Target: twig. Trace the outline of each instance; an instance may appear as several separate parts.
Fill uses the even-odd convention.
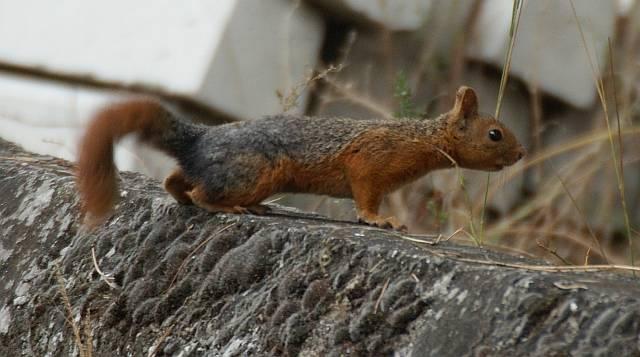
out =
[[[384,119],[391,120],[393,119],[393,117],[388,109],[384,107],[377,104],[375,100],[368,97],[360,93],[354,93],[353,90],[346,88],[345,85],[327,77],[323,79],[331,88],[339,94],[345,99],[362,107],[368,110]]]
[[[60,293],[67,313],[67,317],[66,318],[72,328],[74,336],[74,340],[78,349],[79,355],[83,357],[87,356],[85,348],[82,342],[80,329],[74,320],[73,316],[73,312],[68,294],[66,290],[64,278],[62,276],[59,265],[55,264],[55,273],[59,288]]]
[[[326,79],[329,74],[334,73],[340,72],[344,67],[343,63],[336,66],[331,65],[314,75],[313,71],[302,81],[293,86],[286,95],[278,91],[276,93],[280,100],[283,108],[283,113],[288,111],[297,105],[297,100],[301,95],[303,90],[308,87],[313,83],[320,80]]]
[[[640,267],[625,265],[620,265],[616,264],[610,265],[599,265],[577,266],[573,265],[567,266],[554,266],[534,265],[499,262],[491,260],[483,260],[468,258],[452,257],[458,261],[486,265],[507,267],[511,268],[535,271],[554,272],[595,272],[602,271],[619,270],[636,272],[640,272]],[[443,258],[446,255],[442,254]]]
[[[386,290],[390,281],[390,277],[389,279],[388,277],[377,300],[374,309],[374,313],[377,313],[379,305]]]
[[[441,241],[448,241],[453,237],[459,233],[464,231],[464,228],[462,227],[460,227],[452,233],[446,238],[443,240]],[[436,242],[437,243],[441,242],[440,241],[439,238]],[[465,232],[465,233],[469,234],[466,232]]]
[[[550,229],[524,228],[511,228],[507,229],[501,230],[498,232],[501,234],[534,234],[548,236],[553,236],[567,239],[570,241],[587,249],[591,248],[586,241],[582,239],[578,236],[573,235],[569,233],[561,232],[556,230]],[[597,250],[596,253],[601,254],[597,252]]]
[[[585,253],[585,257],[584,264],[583,265],[587,266],[589,261],[591,249],[591,248],[590,246],[587,250],[586,255]]]
[[[114,278],[109,275],[111,274],[105,274],[100,268],[97,261],[95,251],[95,247],[91,248],[92,257],[94,268],[104,282],[110,287],[114,289],[120,289],[117,285],[113,283]]]
[[[561,261],[566,265],[570,265],[572,264],[563,257],[559,255],[555,249],[551,249],[551,248],[543,244],[541,241],[537,240],[536,242],[538,246]]]
[[[605,253],[603,248],[600,243],[600,241],[595,234],[586,216],[571,193],[569,189],[563,179],[556,173],[556,177],[560,182],[579,214],[590,235],[598,248],[600,252],[606,263],[608,263],[608,259]]]
[[[273,198],[273,199],[262,202],[267,205],[269,204],[276,203],[281,200],[286,196],[284,195],[278,195]]]
[[[435,242],[419,239],[410,237],[403,235],[398,235],[399,238],[409,241],[417,243],[432,245],[438,244],[437,243],[437,241]]]

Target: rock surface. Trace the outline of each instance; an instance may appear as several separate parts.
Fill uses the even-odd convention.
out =
[[[276,208],[270,216],[211,215],[193,207],[178,206],[153,181],[136,174],[123,173],[122,199],[114,216],[102,227],[93,232],[80,229],[72,166],[63,161],[24,153],[5,142],[0,142],[0,275],[0,355],[74,355],[90,340],[94,355],[178,355],[182,356],[295,355],[384,355],[443,356],[478,355],[634,355],[640,353],[640,286],[635,278],[609,273],[551,273],[504,266],[511,264],[542,264],[477,248],[442,242],[438,244],[414,244],[401,234]],[[111,278],[102,277],[96,270],[96,265]],[[75,339],[72,324],[79,328]]]

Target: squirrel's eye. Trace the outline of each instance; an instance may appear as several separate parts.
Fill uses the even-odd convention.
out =
[[[489,131],[489,138],[493,141],[499,141],[502,139],[502,135],[501,131],[496,129],[493,129]]]

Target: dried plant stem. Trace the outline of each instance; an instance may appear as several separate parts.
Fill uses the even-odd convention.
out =
[[[542,145],[541,140],[542,124],[542,107],[540,91],[538,85],[534,82],[529,89],[531,110],[531,133],[532,147],[530,151],[531,153],[536,154],[540,152]],[[537,165],[531,168],[534,175],[534,182],[539,182],[542,177],[542,165]]]
[[[468,40],[473,36],[479,14],[483,1],[479,0],[473,0],[469,12],[465,18],[463,26],[456,33],[450,56],[452,59],[449,74],[449,84],[448,93],[455,93],[456,88],[460,83],[463,77],[465,68],[466,51]],[[449,22],[451,18],[455,9],[453,9],[449,15]],[[454,7],[458,5],[457,1]]]
[[[630,249],[630,262],[633,267],[635,262],[631,232],[624,191],[624,182],[618,162],[619,158],[622,165],[622,157],[618,158],[616,154],[615,145],[612,132],[604,85],[603,81],[589,51],[587,42],[580,22],[576,10],[573,0],[569,0],[571,7],[584,47],[591,69],[594,80],[603,111],[607,128],[607,132],[610,145],[612,158],[619,191],[621,198],[624,213],[626,231]],[[612,60],[611,47],[609,43],[609,54],[610,60]],[[613,76],[613,63],[611,63],[611,73]]]
[[[609,120],[607,120],[607,126],[609,133],[611,148],[615,166],[618,185],[618,189],[620,194],[625,224],[627,238],[628,240],[630,260],[632,266],[635,266],[634,250],[631,230],[631,226],[628,211],[626,200],[624,174],[623,160],[624,156],[621,129],[621,125],[617,101],[617,95],[614,71],[614,62],[611,42],[608,38],[609,59],[611,79],[615,113],[616,113],[619,156],[619,167],[615,161],[615,147],[611,133]]]
[[[495,117],[499,118],[502,106],[502,101],[508,78],[509,70],[510,72],[511,59],[517,33],[523,4],[522,0],[514,0],[513,5],[512,16],[510,28],[510,36],[508,49],[505,55],[504,65],[501,78],[498,96],[495,113]]]
[[[392,120],[393,116],[387,108],[376,103],[376,101],[360,93],[355,92],[354,90],[337,81],[327,77],[323,79],[332,89],[346,100],[361,106],[384,119]]]
[[[537,235],[549,237],[555,237],[564,238],[573,243],[577,245],[586,249],[591,249],[592,247],[587,243],[579,236],[566,232],[562,232],[558,230],[550,229],[544,229],[533,227],[527,227],[523,228],[509,228],[502,233],[513,235]],[[596,254],[601,254],[596,251]]]
[[[55,268],[55,274],[59,289],[66,312],[66,319],[70,325],[71,325],[74,337],[74,341],[78,350],[79,356],[83,357],[87,357],[91,356],[91,340],[87,341],[89,345],[85,347],[82,341],[80,328],[75,322],[73,315],[73,311],[69,297],[65,286],[65,282],[59,267],[56,263]]]
[[[94,266],[94,268],[99,275],[101,279],[102,280],[110,287],[114,289],[118,289],[118,286],[114,283],[114,279],[111,275],[107,274],[104,273],[100,268],[98,264],[95,252],[95,247],[92,247],[91,250],[92,255],[92,259]]]
[[[571,263],[557,253],[557,250],[551,248],[539,241],[536,242],[538,246],[539,247],[558,259],[559,260],[564,264],[567,265],[571,265]]]
[[[556,181],[550,181],[539,190],[546,193],[543,195],[539,195],[522,206],[518,208],[515,212],[501,221],[489,230],[497,234],[504,231],[517,222],[533,214],[537,211],[542,212],[550,212],[544,208],[551,207],[554,199],[559,196],[562,191],[562,187],[560,183]],[[581,158],[572,164],[568,171],[572,172],[576,172],[583,162],[588,162],[588,160],[591,155],[585,155]],[[598,165],[593,165],[584,169],[584,176],[589,177],[598,170]],[[549,219],[554,217],[549,214]]]
[[[456,260],[464,262],[506,267],[535,271],[552,272],[593,272],[617,270],[635,272],[640,272],[640,267],[615,264],[579,266],[574,265],[564,266],[548,266],[540,265],[518,264],[485,260],[461,258],[453,258]]]
[[[488,194],[491,180],[491,176],[490,173],[487,173],[486,178],[486,184],[483,197],[483,202],[482,209],[480,215],[480,235],[479,240],[484,243],[484,236],[485,230],[484,232],[485,224],[485,212],[487,205]],[[472,206],[470,210],[473,210]]]
[[[513,3],[511,23],[509,37],[510,35],[508,49],[505,55],[504,65],[501,78],[495,112],[495,118],[499,119],[502,106],[502,102],[508,79],[510,70],[512,54],[519,26],[522,9],[523,0],[514,0]],[[486,185],[484,192],[483,204],[480,216],[480,233],[479,240],[484,242],[484,234],[485,212],[488,198],[491,176],[490,172],[487,172]],[[471,215],[473,211],[473,207],[470,205]]]
[[[377,313],[379,306],[389,284],[390,280],[388,277],[384,285],[376,302],[374,309],[374,314]]]
[[[562,178],[557,174],[555,175],[559,181],[573,204],[575,208],[578,212],[582,220],[594,242],[600,251],[600,253],[607,264],[609,263],[606,255],[600,243],[600,240],[596,236],[586,216],[578,204],[571,192]]]

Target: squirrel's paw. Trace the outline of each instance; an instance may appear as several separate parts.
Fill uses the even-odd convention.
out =
[[[249,209],[245,207],[241,206],[234,206],[228,211],[231,213],[242,214],[246,214],[250,213]]]
[[[263,205],[254,205],[250,206],[246,206],[248,207],[240,206],[233,206],[232,211],[232,213],[245,214],[263,215],[269,212],[270,210],[271,209],[267,206]]]
[[[256,205],[255,205],[247,207],[247,208],[249,211],[251,213],[255,215],[263,215],[269,213],[271,210],[272,209],[268,206],[260,204]]]
[[[361,223],[381,228],[388,229],[394,229],[399,231],[406,232],[407,231],[407,227],[399,222],[395,217],[390,217],[384,218],[380,217],[368,218],[363,218],[361,217],[357,220]]]

